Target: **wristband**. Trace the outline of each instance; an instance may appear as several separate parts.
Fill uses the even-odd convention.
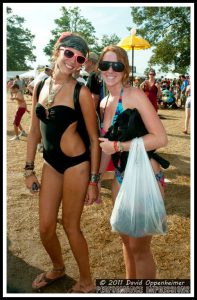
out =
[[[97,183],[95,182],[91,182],[90,180],[89,185],[92,186],[97,186]]]
[[[119,152],[118,145],[117,146],[117,141],[114,141],[114,148],[115,152]]]

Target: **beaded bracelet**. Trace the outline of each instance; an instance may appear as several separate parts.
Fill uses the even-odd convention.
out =
[[[94,183],[98,183],[100,179],[100,174],[92,174],[91,172],[90,177],[90,182]]]
[[[24,169],[27,170],[33,170],[34,168],[34,162],[32,161],[28,162],[26,162]]]

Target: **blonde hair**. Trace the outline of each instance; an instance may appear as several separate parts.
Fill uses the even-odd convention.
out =
[[[122,48],[118,46],[114,45],[110,45],[106,47],[105,47],[101,53],[98,63],[98,66],[101,61],[102,61],[105,54],[110,51],[115,53],[117,57],[117,60],[123,63],[125,67],[123,71],[124,74],[122,80],[123,85],[126,85],[128,83],[130,70],[129,62],[127,52]]]

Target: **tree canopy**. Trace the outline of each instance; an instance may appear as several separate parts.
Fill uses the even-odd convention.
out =
[[[100,53],[103,49],[104,48],[109,45],[111,45],[109,44],[117,45],[120,40],[120,38],[115,34],[109,35],[111,36],[104,34],[101,39],[100,41],[100,45],[97,43],[95,47],[95,51],[98,53]]]
[[[171,7],[135,7],[131,8],[131,14],[133,18],[133,22],[137,25],[137,33],[149,41],[152,47],[153,54],[149,61],[149,65],[156,65],[160,66],[160,70],[166,72],[171,70],[171,71],[179,73],[186,73],[190,66],[190,26],[191,16],[190,7],[182,7],[175,6]]]
[[[46,55],[51,56],[53,49],[54,45],[61,34],[63,32],[64,32],[68,31],[77,33],[81,35],[87,42],[91,50],[92,47],[93,49],[94,42],[96,39],[95,35],[95,30],[91,23],[83,17],[81,16],[79,7],[75,7],[71,8],[61,7],[62,16],[59,18],[54,20],[56,27],[55,29],[51,31],[53,37],[52,37],[47,45],[44,49],[44,51]]]
[[[33,55],[33,49],[35,49],[35,46],[33,46],[33,40],[35,36],[27,29],[23,27],[23,24],[25,20],[24,18],[12,14],[12,9],[8,7],[7,8],[7,16],[8,14],[7,21],[7,71],[15,71],[28,70],[33,69],[28,65],[28,61],[32,62],[36,60],[36,56]]]
[[[51,31],[53,37],[52,37],[47,45],[44,49],[44,53],[49,56],[51,56],[53,49],[54,45],[62,32],[68,31],[77,33],[81,35],[87,41],[90,51],[95,51],[98,55],[106,45],[112,44],[116,44],[121,40],[115,33],[110,36],[104,34],[100,40],[95,36],[95,29],[91,23],[91,22],[86,19],[81,15],[81,11],[79,7],[68,8],[62,7],[60,8],[62,15],[60,18],[54,20],[56,27],[55,29]]]

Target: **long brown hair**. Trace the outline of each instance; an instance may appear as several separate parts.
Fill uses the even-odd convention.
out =
[[[117,56],[118,61],[122,62],[124,64],[125,68],[123,72],[124,74],[122,80],[123,85],[126,85],[128,82],[130,70],[129,62],[127,52],[122,48],[118,46],[114,45],[110,45],[106,47],[105,47],[101,53],[101,54],[99,58],[98,64],[99,66],[99,62],[101,62],[102,61],[105,54],[106,53],[110,51],[115,53]]]

